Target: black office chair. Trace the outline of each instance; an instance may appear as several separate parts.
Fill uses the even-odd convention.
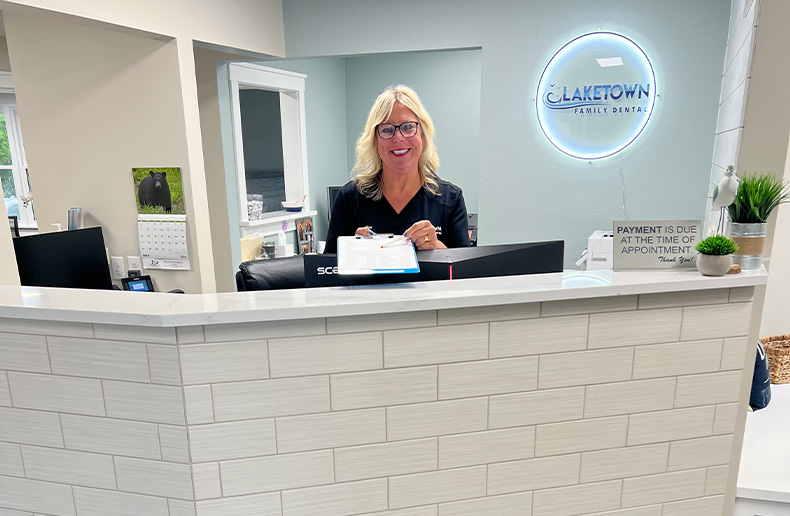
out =
[[[16,216],[12,216],[8,216],[10,227],[10,229],[13,237],[15,238],[20,236],[18,222],[18,217]]]
[[[304,255],[299,255],[291,257],[242,262],[239,266],[239,270],[235,275],[237,291],[241,292],[246,291],[305,288],[306,284],[304,269]]]

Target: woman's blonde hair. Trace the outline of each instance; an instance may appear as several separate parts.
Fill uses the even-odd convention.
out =
[[[418,118],[423,147],[418,163],[418,168],[424,188],[435,195],[439,195],[437,170],[439,166],[439,160],[434,141],[434,127],[431,117],[422,105],[416,92],[406,85],[397,85],[389,88],[379,95],[370,111],[364,131],[356,143],[356,162],[352,170],[353,180],[359,192],[374,200],[380,200],[383,196],[381,177],[382,161],[377,151],[376,127],[388,119],[396,102],[410,109]]]

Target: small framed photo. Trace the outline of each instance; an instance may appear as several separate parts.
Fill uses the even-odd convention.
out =
[[[295,222],[298,244],[298,250],[299,254],[315,253],[315,243],[313,229],[313,222],[311,217],[301,219],[297,219]]]

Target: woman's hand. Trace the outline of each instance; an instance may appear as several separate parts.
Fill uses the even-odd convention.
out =
[[[356,229],[355,236],[370,237],[376,234],[367,227],[361,227]]]
[[[405,233],[414,244],[418,250],[442,249],[447,248],[437,237],[435,228],[429,220],[421,220],[412,225]]]

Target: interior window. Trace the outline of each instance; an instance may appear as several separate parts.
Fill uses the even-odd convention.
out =
[[[9,216],[17,216],[22,226],[35,226],[35,216],[25,156],[17,110],[15,105],[0,105],[0,182],[2,186],[4,201]]]

